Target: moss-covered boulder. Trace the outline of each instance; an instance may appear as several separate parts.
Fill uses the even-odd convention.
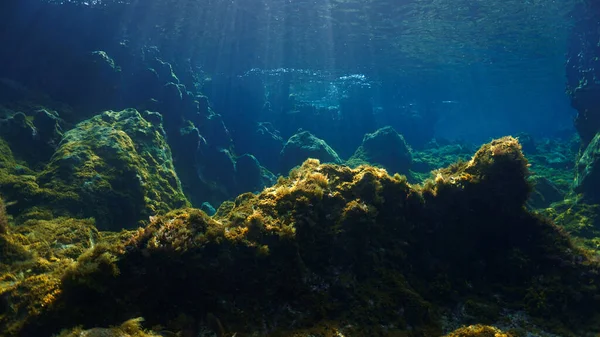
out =
[[[236,171],[235,180],[236,178],[236,189],[237,195],[247,192],[254,192],[258,193],[266,187],[273,185],[277,178],[269,171],[261,166],[257,158],[249,154],[244,154],[244,155],[237,157],[235,165]]]
[[[187,205],[187,201],[181,189],[181,185],[173,167],[170,150],[159,119],[153,117],[155,113],[145,112],[145,117],[134,109],[121,111],[107,111],[81,123],[66,133],[56,152],[40,177],[38,182],[43,187],[64,193],[69,192],[76,196],[71,201],[68,207],[72,214],[82,217],[94,217],[99,228],[106,229],[117,229],[134,226],[152,215]]]
[[[511,337],[516,336],[511,333],[507,333],[497,328],[491,326],[479,325],[473,325],[469,326],[463,327],[452,332],[444,337]]]
[[[366,134],[363,139],[362,143],[351,158],[347,161],[350,166],[357,166],[361,164],[368,164],[380,166],[388,170],[391,174],[395,173],[408,174],[412,161],[412,151],[405,141],[403,136],[397,133],[396,130],[389,126],[380,129],[373,133]]]
[[[0,138],[0,192],[7,202],[7,212],[15,216],[21,216],[25,213],[37,215],[44,213],[45,218],[68,213],[66,209],[73,199],[77,199],[77,195],[68,191],[56,191],[49,188],[41,187],[38,182],[37,172],[30,169],[26,162],[16,159],[8,143]]]
[[[51,220],[30,220],[10,227],[8,231],[0,235],[0,329],[2,336],[24,336],[28,334],[22,331],[24,326],[35,323],[36,319],[52,305],[61,292],[60,286],[62,273],[70,267],[82,255],[100,242],[118,242],[118,235],[111,233],[101,234],[96,230],[93,219],[56,218]]]
[[[537,175],[533,175],[529,180],[533,187],[533,190],[529,200],[528,201],[528,206],[536,209],[549,207],[553,203],[558,202],[563,200],[566,194],[565,192],[560,190],[552,181],[547,178],[543,176]]]
[[[552,219],[556,224],[560,226],[572,236],[578,244],[591,250],[597,254],[600,252],[600,204],[588,204],[581,195],[575,195],[564,199],[564,200],[553,204],[552,207],[543,210],[544,215]]]
[[[314,158],[326,163],[342,164],[342,161],[335,151],[324,141],[316,137],[307,131],[300,131],[292,136],[286,143],[280,153],[280,169],[282,173],[286,173],[292,168],[300,164],[309,158]]]
[[[587,200],[593,203],[600,203],[600,132],[595,135],[577,162],[577,171],[574,183],[574,188],[578,193],[582,193]]]
[[[529,193],[528,166],[517,140],[508,136],[482,146],[469,162],[461,162],[436,172],[424,185],[412,186],[400,175],[389,176],[385,170],[368,166],[352,169],[311,160],[257,195],[248,193],[222,205],[212,218],[197,209],[182,209],[152,218],[150,224],[132,234],[121,234],[122,243],[98,243],[58,273],[60,283],[44,282],[37,289],[38,279],[15,281],[15,288],[53,294],[46,306],[36,311],[35,320],[23,322],[20,331],[23,336],[78,326],[116,326],[133,317],[144,316],[150,326],[159,324],[172,331],[181,331],[181,321],[187,321],[189,335],[198,335],[204,327],[222,336],[306,336],[292,332],[313,327],[346,336],[442,336],[446,326],[458,327],[476,320],[491,322],[507,320],[515,310],[528,314],[530,321],[561,336],[581,336],[595,331],[600,314],[600,299],[596,296],[600,265],[572,244],[565,232],[524,207]],[[502,331],[482,325],[456,330],[452,336],[502,336]],[[526,321],[517,328],[533,331]],[[469,319],[455,315],[457,307]],[[22,323],[26,316],[12,315]],[[38,304],[43,295],[30,299]],[[219,324],[208,324],[206,317]]]

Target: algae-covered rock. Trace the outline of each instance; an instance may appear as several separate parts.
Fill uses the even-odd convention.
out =
[[[600,251],[600,204],[588,204],[581,195],[566,198],[562,201],[553,204],[552,207],[544,210],[544,214],[553,220],[556,224],[560,226],[575,238],[584,246],[595,251]]]
[[[236,190],[237,194],[248,192],[260,192],[262,189],[275,183],[276,179],[273,174],[261,166],[258,160],[253,155],[245,154],[236,158]]]
[[[445,337],[516,337],[513,334],[504,332],[497,328],[491,326],[479,325],[471,325],[456,330],[444,336]]]
[[[533,189],[532,193],[528,202],[528,205],[533,208],[542,208],[549,207],[552,203],[557,202],[563,200],[565,196],[565,192],[560,190],[554,183],[547,178],[542,176],[532,176],[530,179]]]
[[[587,200],[594,203],[600,203],[600,131],[591,141],[577,162],[577,171],[574,184],[575,192],[582,193]]]
[[[60,286],[62,273],[69,269],[78,258],[100,241],[114,242],[118,240],[110,240],[108,236],[101,236],[96,229],[93,220],[86,219],[56,218],[51,220],[30,220],[11,227],[7,233],[0,235],[0,313],[0,329],[2,336],[35,335],[24,332],[23,328],[28,325],[35,324],[36,320],[53,305],[61,292]]]
[[[366,134],[361,145],[347,162],[352,166],[356,166],[356,164],[364,164],[379,165],[388,170],[391,174],[395,173],[408,174],[412,161],[412,155],[411,150],[404,140],[403,136],[397,133],[393,128],[388,126],[380,129],[373,133]]]
[[[84,217],[94,217],[100,229],[118,229],[132,226],[146,219],[151,215],[186,205],[187,201],[181,189],[180,183],[173,167],[170,150],[161,125],[151,123],[135,110],[108,111],[80,123],[74,129],[67,131],[55,154],[39,178],[40,185],[60,192],[71,192],[77,196],[69,206],[73,214]]]
[[[115,326],[135,315],[144,316],[151,326],[160,325],[173,332],[184,317],[192,316],[190,335],[196,335],[209,324],[203,317],[213,317],[219,335],[309,336],[292,331],[331,331],[351,337],[382,335],[442,336],[443,317],[463,303],[469,320],[478,316],[486,322],[509,318],[510,310],[524,310],[536,324],[565,336],[575,336],[592,331],[600,315],[596,284],[600,283],[599,264],[571,244],[565,233],[546,219],[528,212],[524,206],[529,192],[527,162],[516,139],[507,136],[482,146],[472,159],[435,172],[435,176],[422,186],[411,185],[400,175],[390,176],[382,169],[364,165],[355,169],[309,160],[260,194],[247,193],[221,206],[212,218],[200,210],[184,208],[153,218],[146,227],[119,236],[121,242],[97,243],[55,274],[17,282],[10,294],[36,289],[36,296],[22,298],[19,307],[34,309],[35,320],[27,320],[28,315],[10,316],[22,325],[10,331],[32,335],[74,326]],[[491,327],[477,326],[456,330],[452,336],[503,334]],[[46,293],[52,294],[46,307],[37,307]],[[461,321],[458,315],[452,326],[475,323]]]
[[[314,158],[323,162],[341,164],[342,161],[334,150],[324,141],[316,137],[307,131],[301,131],[292,136],[283,147],[280,154],[280,166],[281,172],[287,172],[292,168],[300,164],[308,158]]]
[[[150,323],[169,327],[183,313],[194,313],[195,317],[216,316],[228,335],[248,336],[268,326],[273,336],[284,336],[286,330],[319,325],[324,321],[349,322],[340,330],[347,336],[395,335],[408,332],[430,336],[441,336],[441,314],[475,294],[479,296],[472,308],[494,308],[485,320],[501,319],[503,307],[524,310],[549,328],[564,331],[586,331],[598,316],[599,299],[595,297],[599,266],[574,247],[564,233],[548,221],[528,212],[524,206],[529,192],[527,164],[516,138],[506,137],[482,146],[472,159],[435,172],[435,177],[422,186],[410,186],[402,175],[389,176],[385,170],[367,166],[354,169],[309,160],[260,194],[242,194],[234,202],[224,203],[212,218],[196,209],[181,209],[153,218],[147,227],[141,228],[121,245],[98,246],[80,257],[76,265],[65,271],[56,303],[30,332],[82,324],[100,326],[99,316],[116,324],[127,319],[126,314],[107,308],[124,307],[145,317]],[[470,333],[502,333],[487,327],[474,327],[456,331],[454,337]]]
[[[8,203],[7,211],[11,214],[17,216],[28,210],[32,210],[38,207],[45,207],[48,212],[56,214],[64,214],[66,205],[77,197],[74,193],[57,191],[39,186],[36,172],[28,168],[26,163],[16,159],[8,143],[0,138],[0,192]],[[47,208],[52,208],[52,212]]]

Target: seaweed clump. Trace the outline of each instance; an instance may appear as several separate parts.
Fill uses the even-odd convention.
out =
[[[468,307],[471,322],[501,322],[504,311],[523,310],[538,325],[568,337],[595,330],[599,318],[597,288],[599,265],[572,245],[568,236],[551,222],[526,210],[528,165],[516,138],[506,137],[484,145],[471,160],[437,171],[424,186],[410,185],[403,175],[389,176],[385,170],[369,166],[350,168],[309,160],[260,194],[246,193],[220,207],[212,218],[200,210],[185,208],[151,218],[149,225],[130,234],[124,233],[111,244],[98,244],[61,272],[59,288],[52,305],[22,330],[33,335],[40,331],[57,331],[65,327],[115,325],[133,317],[143,316],[151,324],[197,335],[204,326],[217,326],[219,335],[249,336],[256,333],[269,336],[284,336],[303,329],[354,336],[376,335],[439,336],[445,332],[442,323],[458,305]],[[485,336],[502,332],[486,327],[460,329],[454,336]],[[457,320],[454,325],[473,324]]]

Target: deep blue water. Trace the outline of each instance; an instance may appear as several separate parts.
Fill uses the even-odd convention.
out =
[[[200,80],[210,78],[225,84],[211,94],[213,101],[232,100],[223,93],[236,84],[229,79],[259,73],[268,86],[270,81],[280,81],[282,71],[290,72],[291,94],[316,104],[336,106],[344,92],[341,78],[359,78],[368,89],[360,92],[364,99],[370,101],[376,114],[375,126],[390,124],[417,143],[434,136],[482,143],[493,137],[524,132],[540,137],[563,135],[571,131],[574,113],[565,94],[565,57],[569,32],[574,19],[571,11],[576,1],[453,1],[449,0],[375,1],[346,1],[336,0],[294,1],[266,0],[231,1],[217,0],[194,1],[11,1],[3,3],[1,32],[4,43],[1,53],[0,74],[30,88],[37,87],[61,100],[69,101],[69,67],[79,55],[90,50],[104,50],[118,59],[120,45],[132,49],[155,46],[163,59],[197,75],[186,82],[194,82],[206,95],[210,93]],[[227,119],[236,119],[237,108],[225,107],[220,113]],[[425,115],[425,121],[408,122],[397,115]],[[89,83],[103,79],[90,77]],[[235,124],[229,128],[235,133]]]

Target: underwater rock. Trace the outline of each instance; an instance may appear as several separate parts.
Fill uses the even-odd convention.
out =
[[[543,218],[527,211],[524,206],[529,192],[527,162],[516,139],[506,137],[482,146],[472,159],[437,171],[435,177],[421,186],[409,185],[401,175],[390,176],[382,169],[366,166],[355,169],[320,163],[312,158],[258,195],[247,193],[223,205],[212,219],[200,210],[182,209],[152,218],[150,224],[129,235],[123,234],[124,244],[98,244],[62,273],[59,292],[32,322],[25,321],[21,331],[33,335],[75,325],[100,326],[124,321],[128,312],[134,312],[146,318],[151,326],[160,324],[168,329],[186,312],[202,317],[210,314],[217,317],[227,335],[251,335],[267,328],[274,335],[285,335],[286,330],[318,325],[322,322],[345,322],[338,331],[346,336],[399,335],[405,333],[427,336],[442,336],[440,315],[477,293],[477,307],[511,308],[525,311],[550,330],[560,330],[562,335],[579,335],[592,329],[599,314],[600,301],[595,284],[600,281],[597,271],[600,266],[572,244],[564,232]],[[475,326],[456,330],[453,336],[486,335],[502,333],[490,327]],[[502,310],[485,310],[483,320],[500,321],[505,318]],[[26,279],[20,287],[32,286]],[[128,308],[127,312],[108,308]]]
[[[406,143],[402,135],[398,134],[393,128],[388,126],[380,129],[373,133],[367,134],[364,137],[361,146],[357,149],[355,153],[347,162],[352,166],[359,164],[363,164],[380,165],[392,174],[395,173],[408,174],[412,163],[412,151]]]
[[[247,153],[251,153],[259,160],[262,165],[273,172],[279,172],[279,160],[278,155],[281,151],[284,145],[284,141],[278,132],[270,122],[259,122],[253,137],[253,141],[248,144],[238,144],[236,148],[241,149],[247,148]]]
[[[543,159],[545,159],[545,163],[548,167],[560,169],[571,169],[573,166],[573,161],[571,160],[561,153],[556,152],[554,153],[550,153]]]
[[[578,111],[575,121],[575,126],[585,147],[590,142],[600,130],[600,84],[598,80],[600,76],[600,51],[598,44],[600,33],[597,29],[597,24],[600,19],[600,4],[596,1],[583,1],[574,6],[572,13],[574,17],[578,17],[570,32],[566,62],[567,92],[571,99],[571,105]]]
[[[100,240],[100,236],[91,219],[85,219],[56,218],[51,220],[29,220],[11,227],[7,234],[0,235],[0,248],[2,255],[0,262],[0,329],[2,336],[33,336],[37,334],[28,334],[20,330],[27,320],[34,320],[50,306],[60,292],[60,278],[63,272],[76,260]],[[38,335],[48,335],[48,333],[42,333]],[[102,240],[108,240],[106,235]]]
[[[233,147],[233,141],[229,132],[229,131],[224,123],[221,115],[211,112],[208,116],[195,123],[201,135],[206,139],[207,143],[210,147],[217,148],[229,148]]]
[[[179,130],[179,134],[173,135],[169,138],[173,154],[176,170],[181,180],[184,191],[190,201],[198,208],[205,201],[217,205],[226,200],[234,198],[240,193],[258,191],[274,182],[274,177],[270,172],[262,167],[255,157],[248,155],[236,157],[232,150],[233,144],[228,132],[223,123],[220,116],[211,112],[211,115],[207,117],[200,127],[202,131],[190,122]]]
[[[583,193],[584,197],[589,201],[593,203],[600,203],[600,131],[590,142],[577,162],[577,170],[574,185],[574,190],[579,193]]]
[[[90,119],[80,123],[73,129],[66,132],[55,154],[39,178],[40,186],[63,192],[71,192],[76,196],[69,206],[75,216],[94,217],[99,228],[104,229],[117,229],[134,226],[147,219],[151,215],[187,205],[187,201],[181,189],[181,185],[173,167],[170,150],[161,126],[150,123],[138,111],[132,109],[120,111],[107,111]]]
[[[551,208],[543,209],[543,214],[551,218],[554,222],[576,238],[580,242],[585,246],[592,250],[597,252],[600,246],[600,204],[590,204],[580,195],[566,198],[562,201],[553,204]]]
[[[168,83],[173,83],[179,86],[180,80],[176,75],[171,64],[162,60],[156,55],[150,58],[148,62],[149,67],[156,72],[158,78],[162,81]]]
[[[225,148],[218,148],[214,149],[207,150],[208,153],[204,156],[207,160],[203,161],[203,166],[200,170],[204,179],[208,182],[216,183],[216,184],[229,191],[234,191],[236,184],[235,178],[236,176],[236,159],[234,154],[229,150]],[[225,191],[226,196],[230,194],[230,192]]]
[[[412,150],[412,159],[411,170],[417,172],[429,174],[432,170],[446,167],[460,160],[467,160],[472,156],[476,149],[473,149],[471,145],[465,144],[459,144],[446,141],[434,140],[429,142],[425,148],[421,150]]]
[[[254,155],[246,154],[236,158],[236,184],[237,182],[236,190],[238,195],[246,192],[259,192],[265,187],[273,185],[276,180],[275,176],[267,170],[262,167]]]
[[[54,152],[63,134],[61,124],[62,122],[56,112],[51,111],[44,109],[34,111],[31,117],[21,112],[15,112],[8,118],[0,121],[0,136],[6,140],[12,148],[15,155],[20,159],[24,160],[30,165],[35,166],[47,162]],[[31,149],[37,149],[32,152]]]
[[[323,162],[341,164],[342,161],[334,150],[324,141],[316,137],[307,131],[299,131],[288,140],[281,151],[279,160],[280,172],[287,172],[292,168],[300,164],[309,158],[314,158]]]
[[[471,325],[456,330],[444,336],[445,337],[517,337],[510,333],[504,332],[497,328],[491,326],[477,325]]]
[[[557,202],[563,200],[565,196],[565,192],[561,191],[558,187],[547,178],[542,176],[532,176],[529,180],[533,186],[533,190],[527,205],[535,209],[549,207],[552,203]]]
[[[573,107],[578,111],[577,117],[575,119],[575,126],[584,144],[590,143],[595,134],[600,131],[600,84],[596,84],[581,88],[577,88],[573,93],[571,98]]]
[[[216,209],[208,202],[203,202],[200,208],[200,209],[206,213],[207,215],[212,216],[216,213]]]

